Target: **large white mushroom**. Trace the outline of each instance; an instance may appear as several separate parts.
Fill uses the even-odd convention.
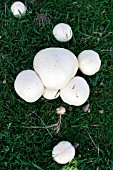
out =
[[[49,100],[55,99],[59,97],[59,93],[58,90],[53,90],[45,88],[44,91],[43,95],[44,97],[45,98]]]
[[[60,96],[64,102],[70,105],[80,106],[81,105],[85,103],[89,96],[90,91],[89,86],[85,79],[81,77],[77,76],[73,78],[72,78],[70,82],[62,89],[60,91]]]
[[[60,164],[65,164],[69,162],[74,158],[75,154],[75,149],[70,142],[66,141],[62,141],[60,142],[54,147],[52,152],[52,156],[55,161]]]
[[[25,5],[21,2],[19,1],[14,2],[11,6],[11,10],[14,16],[17,17],[22,17],[20,16],[25,14],[27,9]]]
[[[97,72],[99,71],[101,65],[101,61],[98,53],[92,50],[85,50],[81,52],[78,56],[79,67],[82,73],[86,75],[93,75]]]
[[[71,27],[67,24],[63,23],[60,23],[56,25],[53,29],[53,34],[54,36],[58,41],[65,42],[69,41],[72,37],[72,31]]]
[[[78,69],[78,61],[75,55],[70,51],[66,49],[62,48],[47,48],[42,50],[37,53],[34,59],[33,64],[34,69],[36,72],[40,77],[44,85],[47,89],[56,90],[63,89],[61,88],[65,87],[68,82],[73,78],[76,73]]]
[[[15,90],[20,97],[27,102],[34,102],[39,99],[42,95],[44,91],[44,87],[38,75],[32,70],[23,70],[25,71],[21,71],[17,76],[15,80],[14,85]]]

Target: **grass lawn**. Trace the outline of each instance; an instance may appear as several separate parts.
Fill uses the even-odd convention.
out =
[[[3,0],[0,4],[0,109],[1,121],[0,125],[1,135],[1,161],[0,170],[81,170],[113,170],[113,33],[113,0],[75,0],[26,0],[28,10],[26,16],[21,19],[17,19],[11,14],[10,7],[13,2],[12,0]],[[90,96],[87,102],[90,104],[90,112],[83,112],[83,106],[76,107],[67,105],[59,98],[51,101],[41,98],[37,101],[30,104],[21,99],[16,93],[14,89],[14,80],[19,72],[26,69],[33,69],[33,59],[37,52],[48,47],[61,47],[66,48],[73,52],[77,56],[82,51],[86,49],[92,49],[99,53],[102,63],[100,71],[93,76],[88,76],[82,75],[87,81],[90,87]],[[53,161],[51,154],[53,147],[62,140],[66,140],[70,142],[75,146],[79,143],[79,145],[76,149],[76,154],[74,159],[69,163],[65,165],[60,165]],[[58,42],[53,36],[52,30],[55,25],[61,21],[70,25],[73,31],[73,37],[69,42],[65,43]],[[55,133],[54,129],[27,129],[23,127],[32,126],[42,126],[57,123],[58,117],[56,114],[56,108],[60,106],[66,107],[66,113],[62,118],[62,123],[61,128],[58,134]],[[80,70],[76,75],[81,75]]]

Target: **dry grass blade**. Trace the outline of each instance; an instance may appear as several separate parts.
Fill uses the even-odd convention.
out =
[[[58,116],[59,118],[57,123],[49,125],[46,125],[41,117],[34,112],[32,113],[31,113],[26,117],[33,115],[31,114],[35,114],[39,119],[40,117],[41,122],[45,125],[43,126],[33,126],[25,127],[23,128],[32,129],[47,129],[48,131],[49,128],[53,128],[56,134],[57,133],[58,133],[60,129],[61,123],[61,117],[63,116],[60,115]],[[50,132],[49,131],[49,133],[50,133]],[[52,136],[52,135],[51,134],[51,136]]]
[[[102,152],[103,154],[103,152],[99,147],[99,145],[96,145],[93,139],[89,133],[87,132],[88,135],[94,145],[98,151],[98,155],[99,157],[99,153]]]

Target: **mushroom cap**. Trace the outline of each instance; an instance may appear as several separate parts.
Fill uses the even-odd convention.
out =
[[[44,87],[38,75],[32,70],[23,70],[25,71],[21,71],[17,76],[14,83],[14,87],[16,92],[21,98],[27,102],[34,102],[39,99],[42,95],[44,91]]]
[[[71,27],[67,24],[63,23],[60,23],[56,25],[53,29],[53,34],[54,36],[58,41],[65,42],[69,41],[72,37],[72,31]]]
[[[44,91],[43,95],[44,97],[45,98],[49,100],[55,99],[59,97],[59,93],[58,90],[53,90],[45,88]]]
[[[85,103],[89,96],[90,91],[89,86],[84,78],[77,76],[73,78],[72,78],[70,82],[62,89],[60,91],[60,96],[64,102],[70,105],[80,106],[81,105]]]
[[[75,149],[70,142],[66,141],[62,141],[60,142],[54,147],[52,152],[52,156],[55,161],[60,164],[65,164],[69,162],[74,158],[75,154]]]
[[[21,17],[21,14],[25,14],[27,9],[25,5],[21,2],[19,1],[14,2],[11,6],[11,10],[14,16],[17,17]]]
[[[56,113],[59,115],[64,115],[66,111],[66,108],[62,106],[60,106],[60,107],[56,109]]]
[[[86,75],[93,75],[97,72],[99,71],[101,65],[101,61],[98,53],[92,50],[85,50],[81,52],[78,56],[79,67],[82,73]]]
[[[76,73],[78,69],[78,61],[75,55],[70,51],[66,49],[62,48],[47,48],[38,52],[34,58],[33,65],[34,69],[36,72],[40,77],[45,87],[52,90],[58,90],[64,87],[71,79]]]

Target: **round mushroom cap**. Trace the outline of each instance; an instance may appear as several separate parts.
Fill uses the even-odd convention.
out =
[[[70,142],[66,141],[62,141],[60,142],[54,147],[52,152],[52,156],[55,161],[60,164],[65,164],[69,162],[74,158],[75,154],[75,149]]]
[[[34,59],[33,64],[34,69],[36,72],[40,77],[45,87],[52,90],[58,90],[64,87],[71,79],[76,73],[78,69],[78,61],[75,55],[70,51],[66,49],[62,48],[47,48],[42,50],[37,53]]]
[[[85,50],[81,52],[78,56],[79,67],[82,73],[86,75],[93,75],[97,72],[99,71],[101,65],[101,61],[98,53],[92,50]]]
[[[72,37],[72,31],[71,27],[67,24],[63,23],[60,23],[56,25],[53,29],[53,34],[54,36],[58,41],[65,42],[69,41]]]
[[[45,88],[44,91],[43,95],[44,97],[45,98],[49,100],[55,99],[59,97],[59,93],[58,90],[53,90]]]
[[[60,106],[60,107],[56,109],[56,113],[59,115],[64,115],[66,111],[66,108],[62,106]]]
[[[81,105],[85,103],[89,96],[90,91],[89,86],[85,79],[81,77],[77,76],[73,78],[72,78],[70,82],[62,89],[60,91],[60,96],[64,102],[70,105],[80,106]]]
[[[14,87],[16,92],[21,98],[27,102],[34,102],[39,99],[42,95],[44,91],[44,87],[38,75],[32,70],[23,70],[25,71],[21,71],[17,76],[14,83]]]
[[[25,14],[27,9],[25,5],[21,2],[19,1],[14,2],[11,6],[11,10],[14,16],[17,17],[21,17],[22,14]]]

